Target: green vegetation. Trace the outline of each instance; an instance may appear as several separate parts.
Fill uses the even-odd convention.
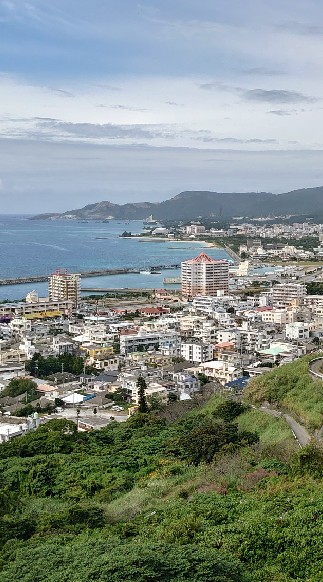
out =
[[[273,418],[238,403],[215,395],[202,407],[196,402],[193,410],[183,404],[181,417],[168,422],[160,416],[146,413],[135,414],[124,424],[113,422],[106,428],[88,433],[77,433],[75,422],[54,419],[31,433],[0,446],[0,579],[4,582],[19,580],[23,582],[154,582],[293,582],[297,581],[318,582],[322,580],[323,560],[319,532],[323,526],[323,454],[312,445],[299,452],[289,429],[282,419]]]
[[[27,402],[36,398],[35,391],[37,387],[37,383],[27,378],[13,378],[9,383],[7,387],[3,389],[1,393],[1,397],[16,397],[25,393]]]
[[[289,364],[277,368],[257,378],[252,379],[249,383],[244,393],[245,399],[255,404],[259,404],[268,401],[269,403],[292,412],[300,418],[306,425],[310,429],[316,429],[321,427],[323,423],[323,383],[311,377],[309,373],[309,365],[311,361],[318,357],[318,353],[314,356],[307,356]]]
[[[312,295],[322,295],[323,293],[323,282],[308,282],[310,283],[306,283],[307,294]]]
[[[138,393],[138,409],[140,413],[147,413],[148,411],[148,406],[146,397],[146,393],[145,393],[147,386],[145,379],[141,376],[140,375],[137,381]]]
[[[64,372],[72,374],[76,376],[80,375],[84,370],[84,358],[67,353],[65,353],[57,357],[53,356],[45,357],[38,353],[35,353],[31,360],[27,362],[26,367],[30,374],[42,378],[46,378],[52,374]],[[90,374],[98,374],[97,370],[91,366],[85,366],[85,373]]]

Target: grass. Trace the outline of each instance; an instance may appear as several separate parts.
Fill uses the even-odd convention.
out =
[[[250,381],[244,392],[244,396],[247,401],[255,404],[259,404],[266,401],[294,414],[311,430],[315,430],[323,425],[323,382],[313,379],[309,373],[309,363],[319,355],[314,356],[307,356],[292,363],[281,366]]]
[[[294,444],[295,442],[292,432],[286,421],[282,418],[277,418],[266,413],[256,410],[250,410],[239,417],[238,421],[239,429],[242,431],[247,430],[257,432],[260,438],[260,443],[264,445],[276,445],[289,441]],[[297,446],[295,444],[295,451],[297,450]]]
[[[168,503],[179,498],[189,498],[199,492],[217,491],[221,489],[221,483],[225,480],[226,486],[235,486],[247,471],[250,463],[249,453],[244,448],[224,455],[220,455],[211,465],[187,466],[185,462],[177,460],[161,460],[160,467],[131,490],[119,498],[105,505],[106,517],[110,523],[131,520],[140,515],[148,515],[152,510],[161,509]],[[299,449],[290,429],[286,422],[281,418],[276,418],[256,410],[248,410],[237,419],[239,430],[247,430],[259,433],[260,441],[251,454],[251,458],[257,461],[265,454],[269,459],[273,456],[284,462],[288,461]],[[190,412],[190,414],[205,412],[211,414],[224,399],[221,395],[215,395],[202,408]]]

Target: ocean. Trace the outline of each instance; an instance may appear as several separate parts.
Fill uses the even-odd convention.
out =
[[[136,221],[84,222],[60,220],[56,221],[34,221],[25,216],[0,215],[0,279],[23,277],[34,275],[48,275],[58,268],[65,268],[72,272],[87,271],[98,269],[131,268],[146,269],[151,266],[165,264],[178,264],[182,261],[196,256],[205,245],[197,242],[155,241],[145,241],[141,239],[127,239],[118,237],[125,229],[135,234],[143,231],[143,221]],[[163,277],[179,277],[179,271],[169,270],[158,275],[132,274],[82,278],[82,287],[89,288],[101,287],[106,288],[120,288],[124,287],[153,288],[163,287]],[[33,289],[37,290],[41,296],[47,296],[47,283],[30,283],[20,285],[0,286],[0,301],[22,299]],[[208,248],[206,252],[213,258],[230,258],[223,249]]]

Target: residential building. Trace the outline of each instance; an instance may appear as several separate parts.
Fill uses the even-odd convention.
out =
[[[207,344],[195,342],[181,342],[181,356],[189,362],[198,363],[205,362],[213,359],[213,352],[214,348],[213,344]]]
[[[52,301],[57,301],[68,300],[72,301],[73,305],[77,306],[80,300],[80,281],[81,277],[80,274],[73,273],[69,273],[65,270],[58,270],[49,276],[48,284],[49,286],[49,299]]]
[[[297,305],[301,303],[304,299],[306,295],[306,286],[301,283],[293,283],[282,283],[274,285],[272,291],[272,296],[273,304],[288,305],[293,304]]]
[[[198,224],[191,224],[191,225],[186,227],[186,233],[190,235],[196,235],[205,233],[206,229],[205,226]]]
[[[200,390],[200,383],[199,379],[195,376],[187,373],[188,372],[178,372],[173,374],[173,379],[175,383],[175,389],[181,399],[181,395],[187,395],[191,397],[193,395]]]
[[[15,317],[20,316],[25,317],[28,319],[48,319],[59,316],[65,313],[69,313],[74,303],[70,300],[58,300],[52,301],[46,298],[40,300],[37,302],[30,302],[4,303],[0,304],[0,317]]]
[[[170,342],[175,342],[177,337],[178,339],[180,335],[173,331],[163,332],[145,332],[141,330],[136,333],[131,333],[127,334],[123,333],[120,334],[120,353],[123,355],[140,350],[145,351],[151,348],[154,349],[158,349],[162,343],[168,344]]]
[[[292,323],[294,319],[295,315],[293,310],[281,309],[267,309],[269,308],[263,309],[261,308],[257,310],[261,317],[262,323],[268,323],[276,325],[285,325],[288,323]]]
[[[229,263],[225,260],[216,260],[211,258],[202,252],[195,258],[181,263],[181,274],[182,294],[183,298],[188,299],[200,295],[217,296],[219,290],[227,294],[229,289]]]
[[[286,325],[286,329],[285,333],[286,339],[293,340],[304,340],[309,339],[309,325],[308,323],[300,322],[296,321],[298,322],[291,323]]]

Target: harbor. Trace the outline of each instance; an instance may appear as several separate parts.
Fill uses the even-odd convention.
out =
[[[108,276],[130,274],[139,274],[143,271],[139,268],[106,269],[102,269],[89,271],[83,271],[79,273],[82,277],[88,278],[93,277]],[[0,286],[13,285],[32,283],[45,282],[48,280],[49,274],[47,275],[39,275],[24,277],[0,279]],[[159,274],[161,270],[179,269],[181,264],[172,264],[170,265],[154,265],[149,267],[145,272],[147,274]]]

